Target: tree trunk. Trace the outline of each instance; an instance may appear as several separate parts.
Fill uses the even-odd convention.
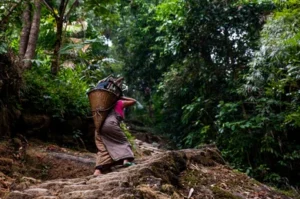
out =
[[[58,73],[59,69],[59,62],[60,56],[59,52],[61,45],[62,36],[63,28],[63,18],[61,17],[60,16],[57,20],[57,26],[56,37],[55,46],[53,54],[53,58],[51,67],[51,71],[53,75],[56,75]]]
[[[20,44],[19,55],[21,59],[23,59],[27,48],[30,33],[31,23],[31,12],[32,8],[29,1],[27,1],[29,0],[25,1],[25,8],[23,12],[22,19],[22,29],[20,39]]]
[[[61,45],[62,41],[63,23],[63,22],[65,11],[66,6],[68,2],[68,0],[67,1],[67,3],[65,0],[61,0],[59,8],[59,14],[56,18],[57,31],[56,32],[56,38],[54,50],[53,54],[53,58],[51,67],[51,71],[53,75],[56,75],[58,73],[59,69],[59,62],[60,56],[59,52]]]
[[[30,31],[30,34],[26,51],[24,58],[25,60],[24,64],[23,69],[27,69],[31,67],[31,59],[33,59],[35,55],[35,52],[38,38],[39,32],[40,21],[41,11],[41,0],[34,0],[34,4],[35,6],[33,18]]]

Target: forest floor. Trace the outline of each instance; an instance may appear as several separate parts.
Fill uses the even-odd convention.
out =
[[[36,140],[15,139],[0,142],[0,199],[69,199],[124,198],[165,199],[170,198],[177,199],[186,198],[195,199],[199,198],[216,199],[226,198],[231,199],[243,198],[264,199],[300,199],[295,191],[283,192],[258,182],[244,174],[230,168],[222,158],[217,148],[213,146],[206,146],[200,149],[190,149],[174,151],[163,149],[161,143],[150,141],[139,136],[140,139],[134,139],[134,146],[136,158],[135,165],[127,168],[121,167],[116,167],[109,173],[96,177],[92,175],[94,170],[95,154],[87,151],[79,151],[60,147],[54,144],[46,143]]]

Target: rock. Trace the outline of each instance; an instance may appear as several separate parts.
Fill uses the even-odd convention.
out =
[[[64,182],[57,180],[53,181],[47,182],[41,184],[41,185],[38,186],[41,188],[48,189],[54,192],[57,192],[55,191],[59,190],[63,189],[65,185],[72,185],[72,182]]]
[[[95,189],[97,190],[87,190],[81,191],[83,190],[78,191],[74,191],[63,194],[62,193],[59,197],[62,199],[76,199],[80,198],[84,199],[103,198],[104,195],[105,197],[105,192],[101,190]]]
[[[23,177],[21,178],[19,183],[15,185],[14,190],[23,190],[29,188],[31,186],[41,182],[40,180],[34,178],[28,177]]]
[[[11,192],[8,196],[7,199],[32,199],[33,197],[34,196],[24,193],[23,193],[19,191],[15,191]]]
[[[96,189],[100,187],[97,185],[86,185],[82,184],[84,185],[68,185],[64,186],[62,190],[60,191],[63,193],[68,193],[74,191],[74,190],[81,191],[93,189]]]
[[[152,188],[146,185],[139,185],[135,190],[137,193],[138,191],[138,196],[139,198],[148,199],[169,199],[170,197],[166,194],[160,192],[152,189]]]
[[[173,185],[169,184],[166,184],[162,185],[162,189],[161,187],[162,192],[169,194],[173,194],[175,190],[175,187]]]
[[[293,199],[290,197],[286,196],[267,186],[259,183],[242,173],[237,172],[228,167],[217,149],[213,147],[204,147],[200,149],[189,149],[174,151],[164,151],[152,148],[154,147],[143,143],[139,146],[144,146],[146,150],[156,150],[151,155],[137,160],[136,165],[128,167],[120,167],[109,173],[95,177],[91,175],[87,176],[70,179],[58,179],[30,185],[22,190],[10,192],[5,199],[99,199],[110,199],[114,198],[119,199],[182,199],[187,198],[190,194],[190,199],[222,199],[220,198],[229,199],[237,198],[262,199],[268,198],[275,199]]]
[[[41,181],[37,179],[30,177],[25,177],[25,176],[21,178],[21,182],[27,182],[31,184],[34,184],[42,182]]]
[[[30,188],[32,189],[28,189],[23,192],[30,195],[32,195],[34,197],[42,196],[46,196],[50,195],[50,193],[47,189],[39,188]]]

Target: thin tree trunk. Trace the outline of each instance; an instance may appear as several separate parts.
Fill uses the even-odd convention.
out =
[[[30,33],[31,23],[31,12],[32,8],[29,1],[27,1],[29,0],[25,1],[25,8],[23,12],[22,19],[22,29],[20,39],[20,44],[19,55],[22,60],[24,56],[27,48]]]
[[[53,59],[51,67],[51,71],[53,75],[56,75],[58,73],[59,69],[59,62],[60,56],[59,51],[61,46],[62,40],[63,24],[63,20],[60,16],[57,22],[57,25],[56,38],[54,50],[53,55]]]
[[[61,45],[62,41],[63,23],[64,16],[65,12],[66,5],[68,2],[68,0],[61,0],[59,8],[59,16],[56,17],[56,26],[57,24],[56,38],[54,50],[53,55],[53,59],[51,67],[51,71],[53,75],[56,75],[58,73],[59,69],[59,62],[60,56],[59,52]]]
[[[63,34],[63,27],[64,19],[67,20],[70,14],[75,7],[79,5],[79,1],[77,0],[74,1],[70,8],[68,12],[66,12],[66,8],[69,2],[69,0],[61,0],[61,2],[59,8],[59,15],[57,15],[53,12],[53,8],[44,0],[44,2],[48,9],[50,9],[54,15],[56,20],[57,29],[56,34],[56,38],[54,50],[53,54],[53,58],[51,67],[51,71],[53,75],[56,75],[59,71],[60,66],[59,64],[60,56],[59,52],[61,47]]]
[[[31,66],[31,62],[30,60],[34,58],[35,54],[36,47],[39,33],[40,20],[41,12],[41,0],[35,0],[34,2],[35,6],[33,18],[30,31],[30,34],[27,47],[26,52],[24,57],[25,61],[23,68],[26,69],[30,68]]]

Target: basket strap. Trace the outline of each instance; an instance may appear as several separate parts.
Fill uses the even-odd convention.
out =
[[[92,112],[96,112],[99,116],[100,114],[100,112],[104,112],[109,110],[113,108],[114,107],[116,103],[114,103],[111,107],[104,109],[97,108],[97,109],[92,111]]]

